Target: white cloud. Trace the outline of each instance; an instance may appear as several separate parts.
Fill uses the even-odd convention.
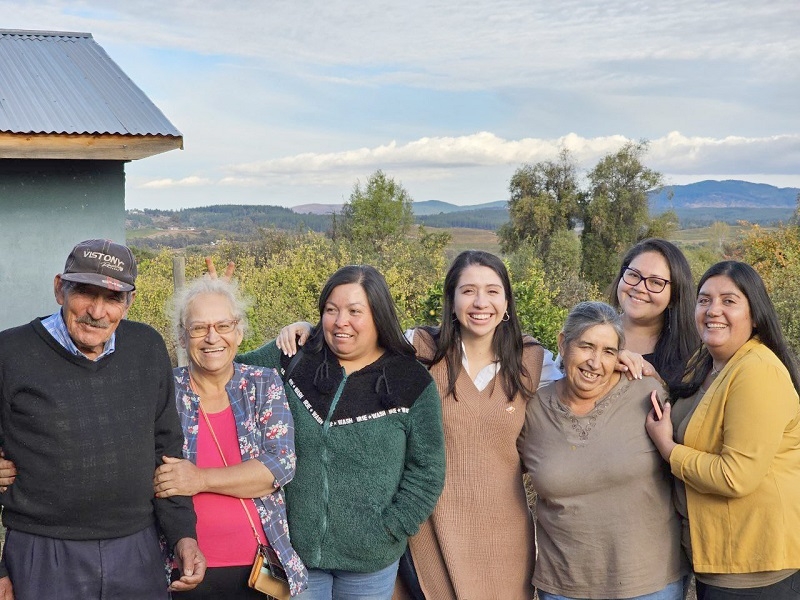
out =
[[[177,180],[169,178],[148,181],[141,184],[140,187],[158,189],[178,187],[190,187],[205,186],[212,183],[212,179],[195,176],[190,176]]]
[[[393,141],[380,146],[327,153],[306,153],[269,160],[230,166],[228,180],[235,180],[242,177],[251,182],[274,179],[302,184],[312,182],[325,183],[331,178],[337,181],[355,172],[364,173],[380,168],[390,172],[399,168],[413,171],[422,178],[429,169],[434,179],[443,178],[443,171],[449,170],[452,177],[457,177],[459,169],[538,162],[555,158],[561,148],[569,149],[583,168],[590,168],[603,156],[618,149],[630,139],[620,135],[586,138],[573,133],[554,139],[525,138],[517,140],[507,140],[487,131],[470,135],[455,137],[426,137],[403,144]],[[686,136],[678,132],[673,132],[651,141],[644,162],[656,170],[673,173],[738,173],[745,167],[751,172],[793,173],[800,157],[800,135],[781,135],[758,138],[730,136],[719,138]]]
[[[746,173],[796,174],[797,166],[800,162],[800,134],[787,134],[756,138],[748,138],[740,136],[729,136],[719,139],[704,137],[687,137],[675,131],[664,137],[653,141],[647,158],[656,168],[666,172],[687,174],[714,173],[726,173],[732,175]]]

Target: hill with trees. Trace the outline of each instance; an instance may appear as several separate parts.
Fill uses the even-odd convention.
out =
[[[173,211],[152,209],[128,210],[126,214],[126,228],[129,240],[136,245],[153,249],[163,247],[180,248],[192,245],[210,245],[222,240],[244,241],[255,238],[265,229],[325,232],[331,231],[335,215],[342,211],[342,204],[315,204],[290,208],[260,205],[218,205]],[[707,227],[716,221],[734,224],[744,221],[764,225],[771,225],[788,221],[794,210],[800,188],[779,188],[764,184],[730,180],[726,181],[704,181],[692,184],[666,186],[647,193],[650,213],[658,215],[670,210],[674,213],[681,228]],[[462,206],[436,200],[412,202],[411,209],[415,223],[437,228],[465,228],[496,231],[509,222],[509,201],[503,200],[474,205]],[[515,173],[510,184],[511,195],[525,192],[519,188],[519,178],[535,166],[525,165]],[[582,221],[578,218],[572,222],[578,224]]]

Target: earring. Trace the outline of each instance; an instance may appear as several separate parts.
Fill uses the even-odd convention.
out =
[[[453,314],[452,312],[452,317],[451,321],[454,323],[458,322],[458,319],[454,312]]]
[[[510,320],[510,316],[507,310],[506,310],[503,318],[502,319],[503,322],[507,322]]]

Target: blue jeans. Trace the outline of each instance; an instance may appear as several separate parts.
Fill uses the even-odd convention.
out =
[[[625,600],[683,600],[683,580],[681,579],[669,584],[657,592],[624,599]],[[537,590],[539,600],[584,600],[577,598],[573,598],[549,593]]]
[[[292,600],[391,600],[394,588],[399,560],[384,569],[370,573],[361,573],[338,570],[308,569],[308,588],[303,592]]]

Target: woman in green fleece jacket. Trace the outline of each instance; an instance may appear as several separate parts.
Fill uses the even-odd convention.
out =
[[[309,588],[297,598],[302,600],[367,598],[388,600],[392,595],[398,562],[409,538],[431,513],[443,488],[445,464],[440,398],[429,372],[415,360],[415,350],[403,336],[386,282],[379,272],[371,266],[346,266],[332,275],[323,287],[319,301],[320,318],[302,352],[290,359],[281,353],[274,341],[238,358],[242,363],[278,368],[284,379],[286,392],[295,421],[297,468],[294,480],[286,486],[288,520],[293,545],[309,569]]]

